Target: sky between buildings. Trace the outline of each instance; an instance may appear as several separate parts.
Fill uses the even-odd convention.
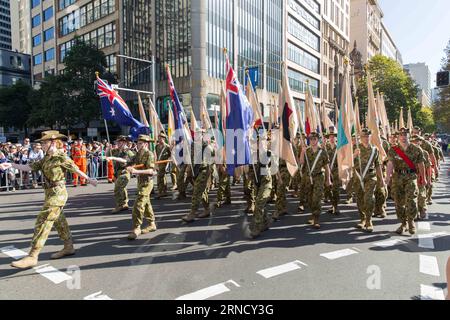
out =
[[[432,74],[432,88],[436,85],[436,74],[440,69],[441,65],[441,61],[444,56],[444,50],[450,39],[450,0],[379,0],[380,5],[384,13],[384,22],[401,52],[405,64],[411,63],[424,62],[428,65]]]

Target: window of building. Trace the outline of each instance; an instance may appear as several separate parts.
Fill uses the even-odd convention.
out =
[[[53,17],[53,6],[52,6],[48,8],[43,11],[43,20],[46,21]]]
[[[117,72],[117,61],[116,56],[117,55],[114,54],[106,56],[107,64],[107,70],[111,73],[113,74]]]
[[[42,54],[37,54],[33,56],[33,63],[34,65],[38,65],[42,64]]]
[[[290,42],[288,44],[288,59],[293,62],[307,69],[316,73],[320,73],[319,69],[320,65],[319,59],[297,46]]]
[[[54,60],[54,48],[52,48],[50,49],[45,51],[44,55],[45,57],[45,62]]]
[[[35,47],[41,44],[41,34],[37,34],[39,35],[34,36],[32,40],[33,40],[33,47]]]
[[[77,1],[78,0],[59,0],[59,10],[61,10],[69,6]]]
[[[319,52],[320,52],[320,38],[291,16],[289,14],[288,25],[288,32],[295,37],[315,50]]]
[[[32,26],[33,28],[39,26],[41,22],[41,18],[40,14],[38,14],[32,18]]]
[[[312,26],[317,29],[320,30],[320,21],[317,19],[305,9],[305,7],[295,0],[289,0],[289,5],[294,12],[295,12],[307,21]]]
[[[319,97],[319,80],[310,77],[300,72],[290,69],[288,69],[289,84],[292,90],[293,90],[300,93],[305,93],[308,88],[307,85],[306,81],[309,80],[309,85],[313,96],[315,97]]]
[[[40,0],[31,0],[32,6],[32,8],[34,8],[40,4]]]
[[[54,38],[54,27],[52,27],[44,31],[44,42],[45,42]]]

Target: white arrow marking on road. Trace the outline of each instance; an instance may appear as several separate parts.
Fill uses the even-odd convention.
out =
[[[431,230],[431,226],[429,222],[418,222],[418,230],[421,231],[429,231]]]
[[[229,281],[222,283],[203,289],[197,291],[177,298],[174,300],[205,300],[214,296],[220,295],[220,294],[231,291],[226,285],[227,284],[232,284],[236,286],[236,287],[240,287],[240,285],[234,281],[233,280],[229,280]]]
[[[106,295],[102,294],[102,291],[100,291],[85,297],[83,300],[114,300],[112,299]]]
[[[16,260],[18,260],[27,256],[29,255],[25,252],[19,249],[17,249],[13,246],[7,246],[9,247],[4,247],[0,249],[1,252],[6,255]]]
[[[394,239],[392,240],[388,240],[380,242],[374,243],[374,246],[386,248],[391,247],[398,245],[407,243],[406,241],[398,239]]]
[[[444,291],[440,288],[435,287],[433,286],[421,285],[421,300],[445,300],[444,293]]]
[[[296,260],[296,261],[281,265],[269,268],[255,272],[258,274],[262,276],[267,279],[270,278],[289,272],[296,270],[301,269],[301,266],[307,266],[306,264],[300,261]]]
[[[435,248],[434,243],[434,239],[440,237],[447,235],[447,233],[445,232],[440,232],[436,233],[419,235],[418,234],[419,243],[419,247],[422,248],[429,249],[433,249]]]
[[[430,256],[420,255],[420,272],[428,275],[440,277],[440,273],[437,258],[433,256]]]
[[[343,249],[345,250],[340,250],[328,253],[321,254],[320,256],[324,257],[330,260],[335,260],[344,257],[349,256],[354,254],[358,254],[358,252],[354,250],[350,249]]]
[[[65,281],[73,279],[72,278],[72,277],[63,272],[60,271],[53,267],[49,265],[43,265],[34,268],[36,272],[37,272],[49,280],[56,284],[59,284]]]

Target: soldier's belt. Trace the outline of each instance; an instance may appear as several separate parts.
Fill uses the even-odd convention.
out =
[[[414,174],[418,172],[415,170],[410,169],[406,169],[404,170],[396,170],[394,171],[398,174]]]
[[[45,181],[43,185],[43,188],[46,189],[50,189],[60,186],[65,186],[66,183],[65,180],[61,180],[63,181],[51,182]]]

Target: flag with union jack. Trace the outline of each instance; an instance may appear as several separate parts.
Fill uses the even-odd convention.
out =
[[[248,132],[252,128],[253,120],[253,111],[244,93],[240,83],[231,65],[228,56],[226,58],[226,68],[227,72],[226,83],[226,126],[227,132],[226,136],[227,156],[227,170],[229,175],[234,175],[234,172],[237,167],[243,166],[251,164],[251,154],[249,137]],[[236,132],[238,129],[242,134],[231,134],[230,130]],[[233,141],[228,140],[233,139]]]
[[[127,126],[131,127],[130,132],[131,137],[136,140],[140,134],[150,134],[150,128],[134,118],[125,101],[120,96],[106,81],[101,79],[97,75],[97,92],[100,98],[103,118],[108,121],[113,121],[122,126]]]

